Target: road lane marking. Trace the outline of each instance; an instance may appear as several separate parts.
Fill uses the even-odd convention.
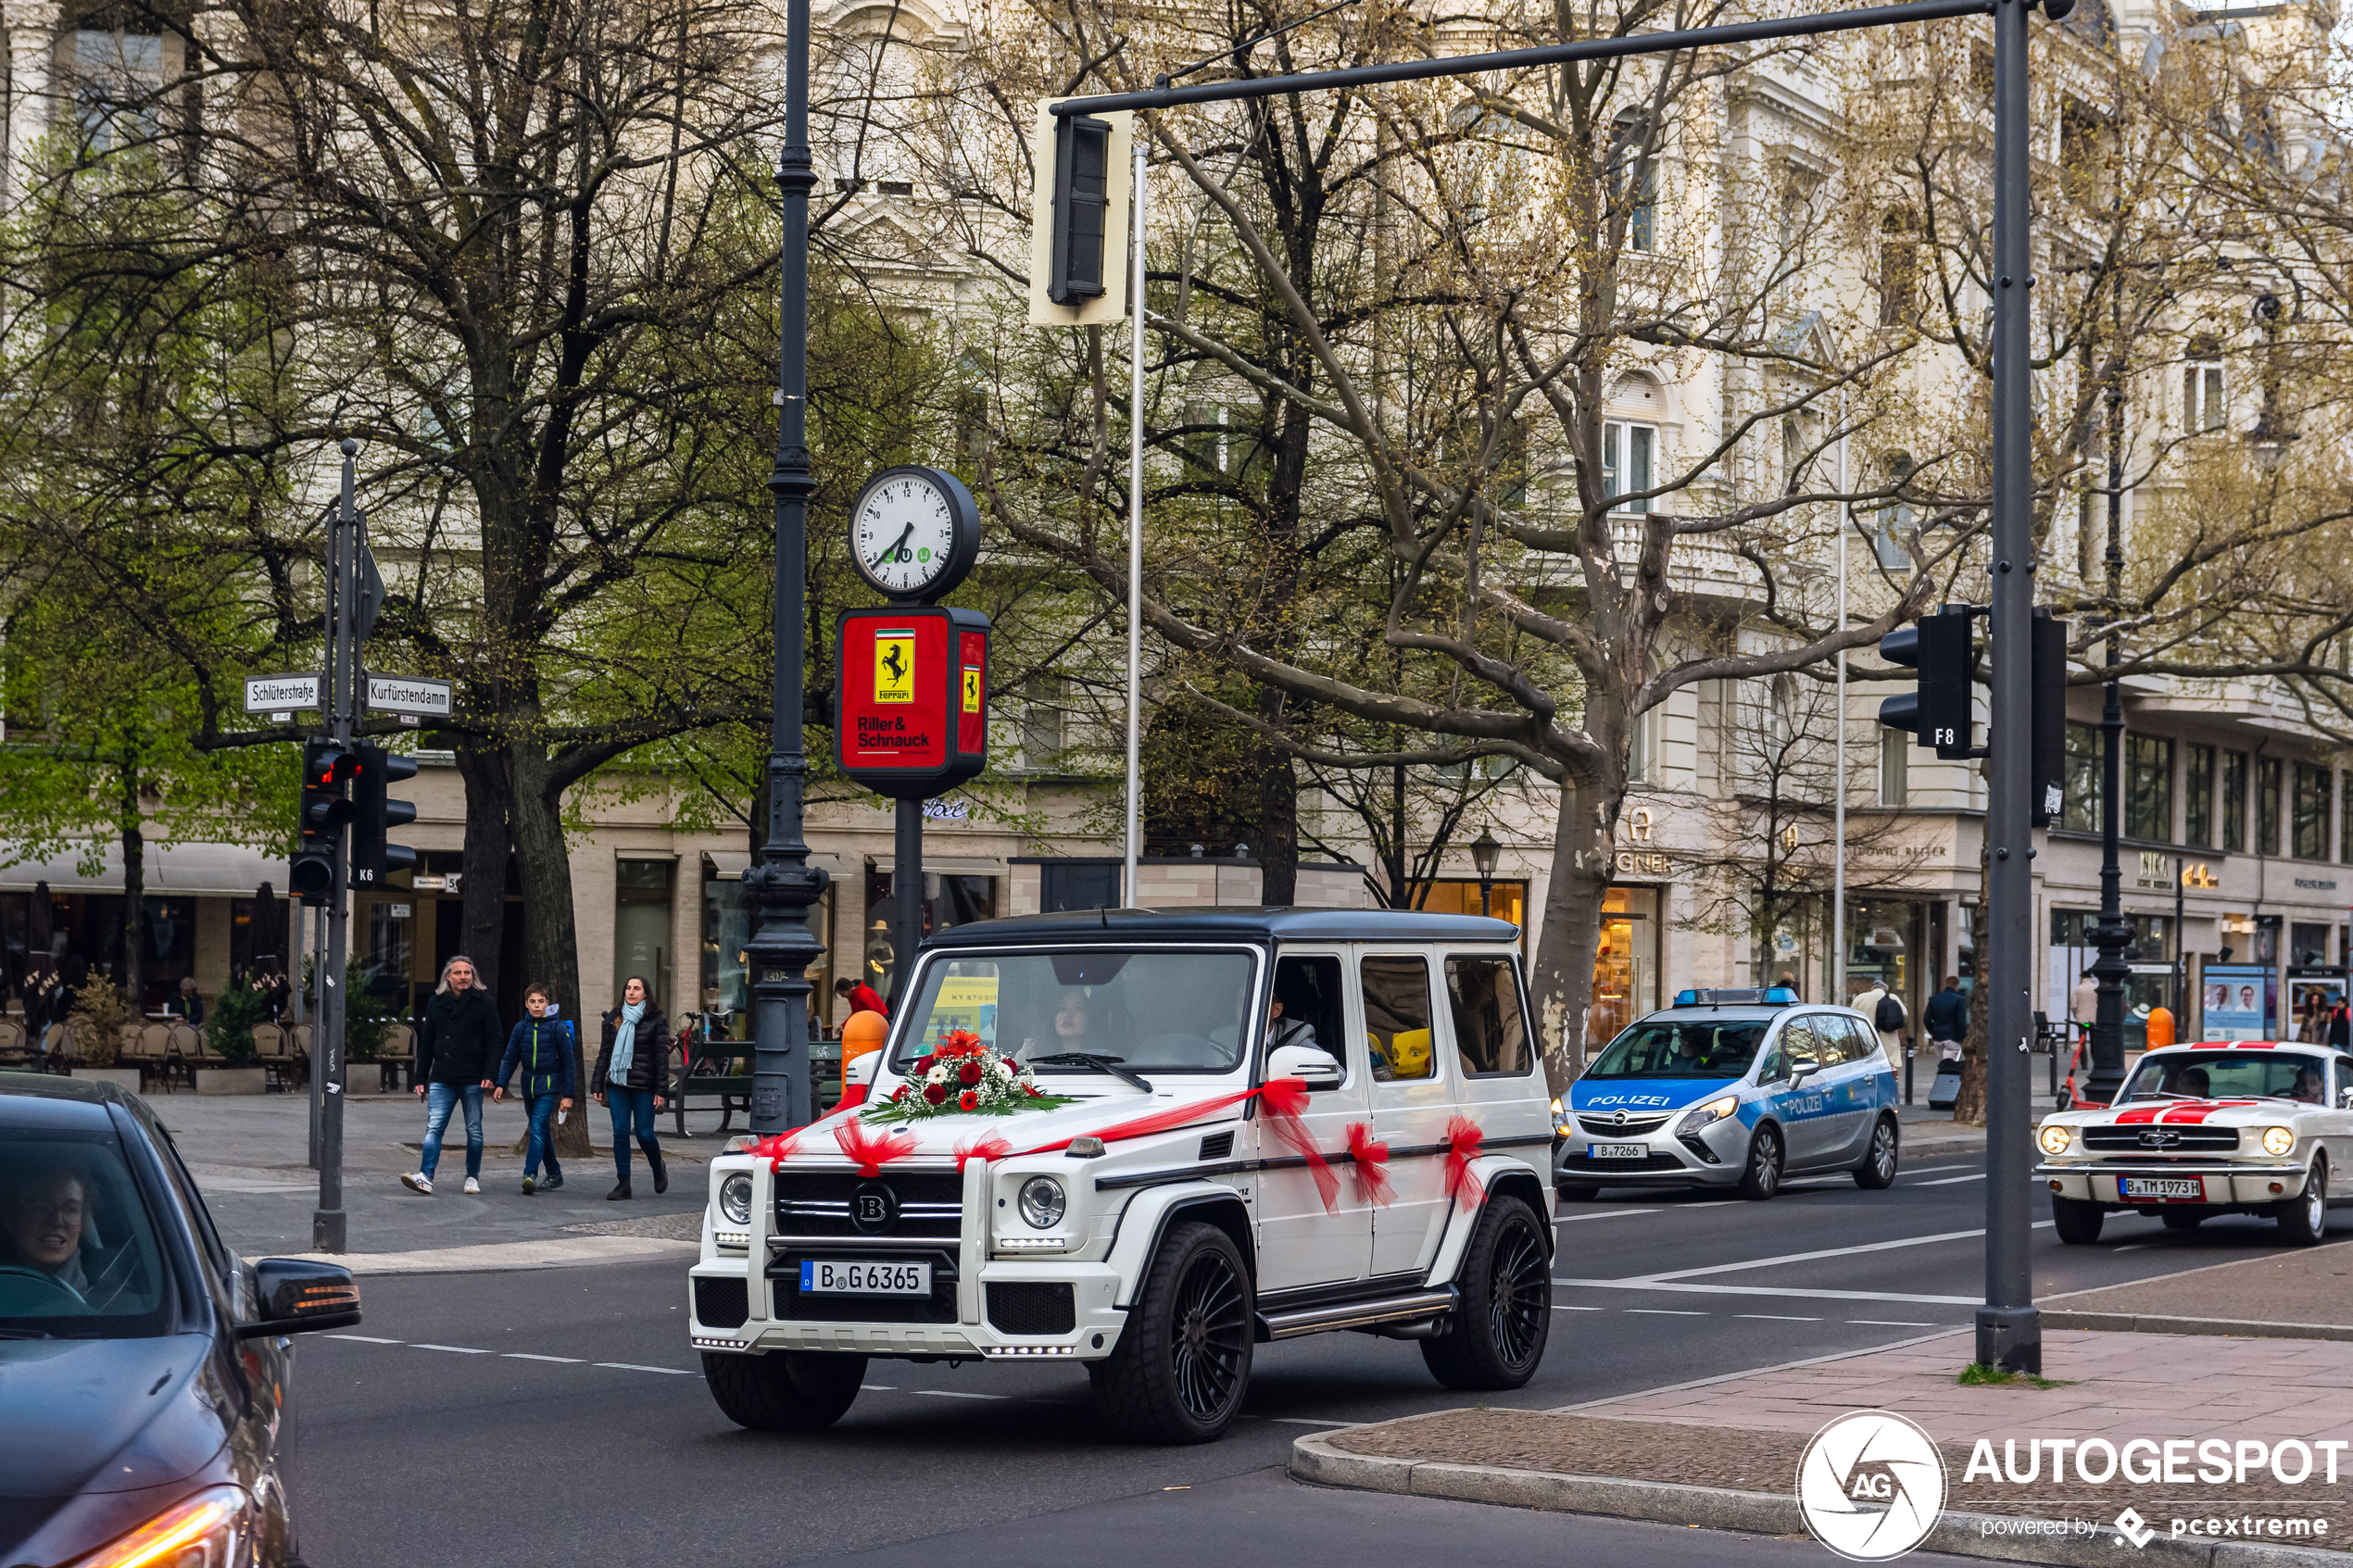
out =
[[[1793,1286],[1769,1286],[1662,1282],[1645,1280],[1556,1279],[1555,1284],[1577,1287],[1808,1299],[1975,1306],[1982,1304],[1981,1297],[1895,1293]]]
[[[1969,1168],[1958,1163],[1928,1167],[1906,1168],[1902,1173],[1906,1175],[1925,1174]]]
[[[1608,1309],[1596,1306],[1577,1306],[1554,1303],[1551,1310],[1559,1311],[1602,1311]]]
[[[1575,1221],[1592,1220],[1654,1213],[1660,1211],[1654,1209],[1629,1209],[1617,1210],[1559,1216],[1555,1223],[1564,1223]]]
[[[956,1390],[918,1389],[912,1391],[920,1396],[984,1400],[998,1400],[1008,1399],[1012,1396]]]
[[[1849,1324],[1877,1326],[1935,1327],[1935,1323],[1924,1322],[1894,1320],[1845,1320]]]
[[[630,1370],[665,1374],[695,1376],[700,1375],[698,1372],[689,1370],[632,1363],[594,1363],[597,1367],[619,1370]]]
[[[895,1391],[897,1386],[880,1386],[861,1384],[861,1391]]]
[[[1744,1313],[1735,1315],[1738,1319],[1753,1321],[1775,1321],[1817,1323],[1822,1321],[1820,1317],[1780,1314],[1765,1314]]]
[[[1928,1186],[1952,1185],[1987,1178],[1988,1173],[1982,1172],[1958,1176],[1944,1177],[1933,1181],[1910,1184],[1917,1186]]]
[[[383,1345],[399,1345],[405,1343],[396,1339],[350,1334],[328,1334],[321,1336],[326,1338]]]
[[[1636,1315],[1712,1315],[1703,1311],[1655,1309],[1625,1309],[1626,1313]]]
[[[1971,1229],[1783,1255],[1745,1261],[1665,1272],[1641,1276],[1631,1276],[1621,1283],[1669,1281],[1788,1264],[1982,1237],[1987,1232],[1982,1228]],[[2032,1228],[2048,1228],[2054,1222],[2037,1222]]]
[[[414,1348],[445,1352],[465,1354],[488,1354],[492,1352],[485,1348],[467,1348],[435,1344],[418,1343]]]
[[[543,1362],[565,1364],[581,1364],[584,1359],[521,1352],[502,1352],[502,1359],[520,1359]]]
[[[1693,1210],[1731,1205],[1747,1201],[1743,1199],[1729,1199],[1725,1200],[1713,1200],[1680,1205],[1680,1209]]]

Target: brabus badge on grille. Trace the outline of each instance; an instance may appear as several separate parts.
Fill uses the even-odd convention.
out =
[[[871,1180],[862,1183],[853,1192],[849,1200],[849,1216],[854,1227],[871,1235],[892,1228],[900,1217],[900,1202],[894,1190],[884,1181]]]

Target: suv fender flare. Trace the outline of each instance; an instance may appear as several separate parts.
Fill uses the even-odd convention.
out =
[[[1237,1190],[1201,1180],[1146,1188],[1135,1194],[1121,1212],[1106,1261],[1116,1272],[1120,1285],[1114,1305],[1124,1310],[1132,1306],[1134,1294],[1170,1224],[1180,1215],[1217,1224],[1233,1238],[1254,1279],[1256,1272],[1254,1236],[1249,1210]]]
[[[1472,1170],[1483,1185],[1484,1195],[1478,1204],[1467,1210],[1455,1203],[1425,1284],[1432,1286],[1453,1283],[1470,1239],[1485,1211],[1487,1198],[1499,1194],[1516,1197],[1527,1202],[1538,1216],[1546,1235],[1549,1257],[1557,1253],[1557,1234],[1554,1224],[1556,1198],[1544,1176],[1522,1161],[1496,1154],[1473,1161]]]

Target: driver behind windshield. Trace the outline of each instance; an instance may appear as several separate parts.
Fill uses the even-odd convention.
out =
[[[82,1175],[61,1163],[40,1162],[19,1167],[0,1187],[0,1263],[42,1272],[88,1303],[92,1286],[82,1261],[82,1245],[89,1207],[87,1187]]]
[[[2297,1072],[2294,1085],[2288,1098],[2299,1101],[2317,1104],[2323,1100],[2324,1091],[2322,1073],[2316,1066],[2305,1066]]]
[[[1051,1035],[1043,1039],[1034,1035],[1024,1039],[1018,1055],[1025,1060],[1062,1053],[1101,1051],[1101,1045],[1091,1040],[1094,1004],[1083,988],[1073,986],[1062,990],[1051,1021]]]
[[[2209,1097],[2210,1080],[2206,1069],[2196,1066],[2190,1066],[2177,1073],[2167,1086],[2168,1092],[2185,1097],[2203,1099]]]

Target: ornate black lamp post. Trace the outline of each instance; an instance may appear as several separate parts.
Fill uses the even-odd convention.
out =
[[[1479,878],[1482,916],[1491,916],[1491,882],[1498,864],[1501,846],[1493,836],[1491,828],[1483,827],[1480,835],[1468,847]]]
[[[803,789],[807,771],[802,727],[805,633],[806,507],[815,483],[806,443],[808,203],[815,180],[808,135],[809,0],[788,0],[786,136],[777,175],[782,195],[779,433],[769,486],[774,497],[775,564],[768,832],[758,863],[746,871],[741,890],[758,922],[748,947],[754,1004],[754,1078],[749,1121],[754,1132],[768,1133],[804,1124],[812,1119],[808,1029],[810,985],[805,972],[824,950],[808,927],[808,911],[824,894],[826,873],[808,865],[803,832]]]

